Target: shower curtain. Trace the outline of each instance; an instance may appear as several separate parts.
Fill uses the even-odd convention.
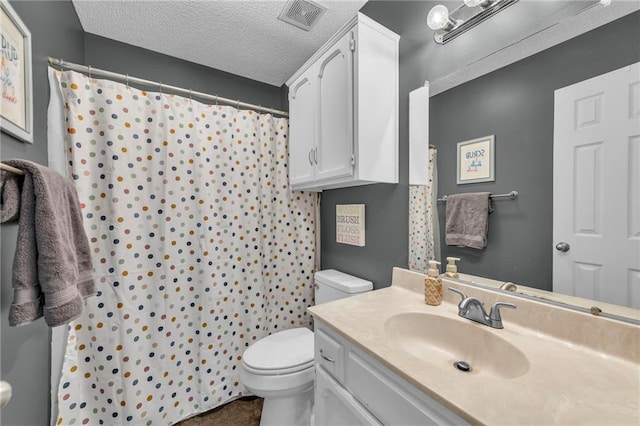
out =
[[[312,304],[315,251],[315,194],[290,192],[287,173],[287,119],[230,107],[207,105],[182,97],[139,90],[114,82],[89,78],[73,71],[56,72],[64,106],[68,170],[78,189],[85,226],[91,244],[98,294],[88,299],[82,316],[71,323],[59,388],[57,425],[133,424],[138,425],[171,424],[247,393],[238,379],[241,354],[248,345],[272,332],[311,323],[305,308]]]
[[[441,260],[440,245],[439,224],[437,206],[437,150],[431,146],[429,149],[427,178],[428,182],[424,185],[409,185],[409,269],[421,272],[426,272],[428,268],[428,260]]]

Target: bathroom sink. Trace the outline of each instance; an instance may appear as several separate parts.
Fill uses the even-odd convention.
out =
[[[494,378],[511,379],[525,374],[529,369],[529,362],[525,354],[508,341],[498,336],[499,332],[480,324],[474,323],[462,318],[452,318],[424,313],[403,313],[392,316],[385,323],[385,331],[392,342],[399,348],[424,361],[442,368],[450,368],[461,374],[476,374]],[[468,365],[471,370],[465,371]]]

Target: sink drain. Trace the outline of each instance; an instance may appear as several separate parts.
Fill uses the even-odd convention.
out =
[[[455,368],[463,372],[470,372],[472,369],[470,365],[467,362],[463,361],[458,361],[453,364]]]

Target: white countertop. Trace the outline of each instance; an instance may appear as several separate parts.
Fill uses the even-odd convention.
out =
[[[422,288],[423,275],[395,268],[393,286],[310,308],[311,313],[421,390],[472,423],[492,424],[534,424],[538,425],[563,424],[640,425],[640,327],[494,292],[444,280],[444,287],[453,286],[479,298],[487,306],[498,300],[516,303],[518,310],[503,310],[504,329],[496,329],[470,322],[506,340],[525,354],[529,362],[527,374],[513,378],[461,373],[451,368],[445,368],[413,355],[394,344],[385,331],[385,322],[396,314],[410,312],[435,314],[461,321],[470,321],[457,316],[457,296],[445,290],[445,299],[439,307],[424,304]]]

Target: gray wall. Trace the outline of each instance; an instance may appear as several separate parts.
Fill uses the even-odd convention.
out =
[[[92,66],[208,93],[280,109],[286,106],[286,90],[121,43],[84,33],[70,1],[50,1],[14,1],[10,3],[32,33],[33,60],[35,143],[31,145],[22,143],[3,133],[0,148],[0,159],[21,158],[47,165],[46,128],[46,114],[49,95],[46,58],[50,56],[81,64],[88,64]],[[50,394],[50,331],[42,320],[19,328],[9,327],[7,319],[8,311],[13,297],[11,287],[11,274],[17,231],[17,224],[3,224],[0,229],[0,236],[2,248],[1,256],[0,319],[1,333],[0,348],[1,378],[12,383],[14,395],[9,404],[0,411],[0,423],[4,425],[45,425],[49,423]]]
[[[84,39],[85,49],[85,63],[94,67],[129,75],[210,94],[279,109],[283,108],[281,89],[267,84],[158,53],[91,34],[85,33]],[[143,88],[149,90],[155,90],[148,87]]]
[[[4,224],[0,226],[1,252],[0,321],[1,330],[0,341],[1,378],[10,382],[13,387],[13,397],[9,404],[0,411],[0,422],[4,425],[45,425],[49,423],[50,331],[43,321],[17,328],[8,327],[8,310],[13,297],[10,279],[17,232],[17,224]],[[82,29],[70,1],[11,1],[11,5],[29,29],[32,35],[34,104],[34,145],[22,143],[3,133],[1,135],[0,154],[2,159],[17,158],[26,159],[43,164],[47,164],[46,127],[46,113],[48,101],[47,56],[58,56],[70,61],[83,62],[84,56]]]
[[[640,13],[635,13],[531,57],[431,98],[430,111],[430,140],[438,149],[439,194],[485,191],[500,193],[518,189],[520,196],[517,201],[500,201],[490,218],[489,247],[483,251],[443,247],[443,256],[456,255],[464,259],[459,268],[463,272],[516,281],[550,289],[551,263],[553,90],[640,60]],[[430,3],[409,1],[369,1],[361,11],[400,35],[400,183],[396,185],[379,185],[324,191],[321,200],[322,269],[333,268],[372,280],[376,289],[390,285],[392,266],[408,267],[408,97],[410,91],[422,86],[431,77],[426,39],[432,36],[424,22]],[[496,181],[490,184],[473,184],[457,186],[454,171],[456,162],[455,147],[458,142],[492,134],[496,134]],[[335,204],[364,203],[366,207],[366,247],[362,248],[335,243]],[[444,204],[439,204],[439,217],[444,227]],[[453,43],[442,48],[453,48]]]

